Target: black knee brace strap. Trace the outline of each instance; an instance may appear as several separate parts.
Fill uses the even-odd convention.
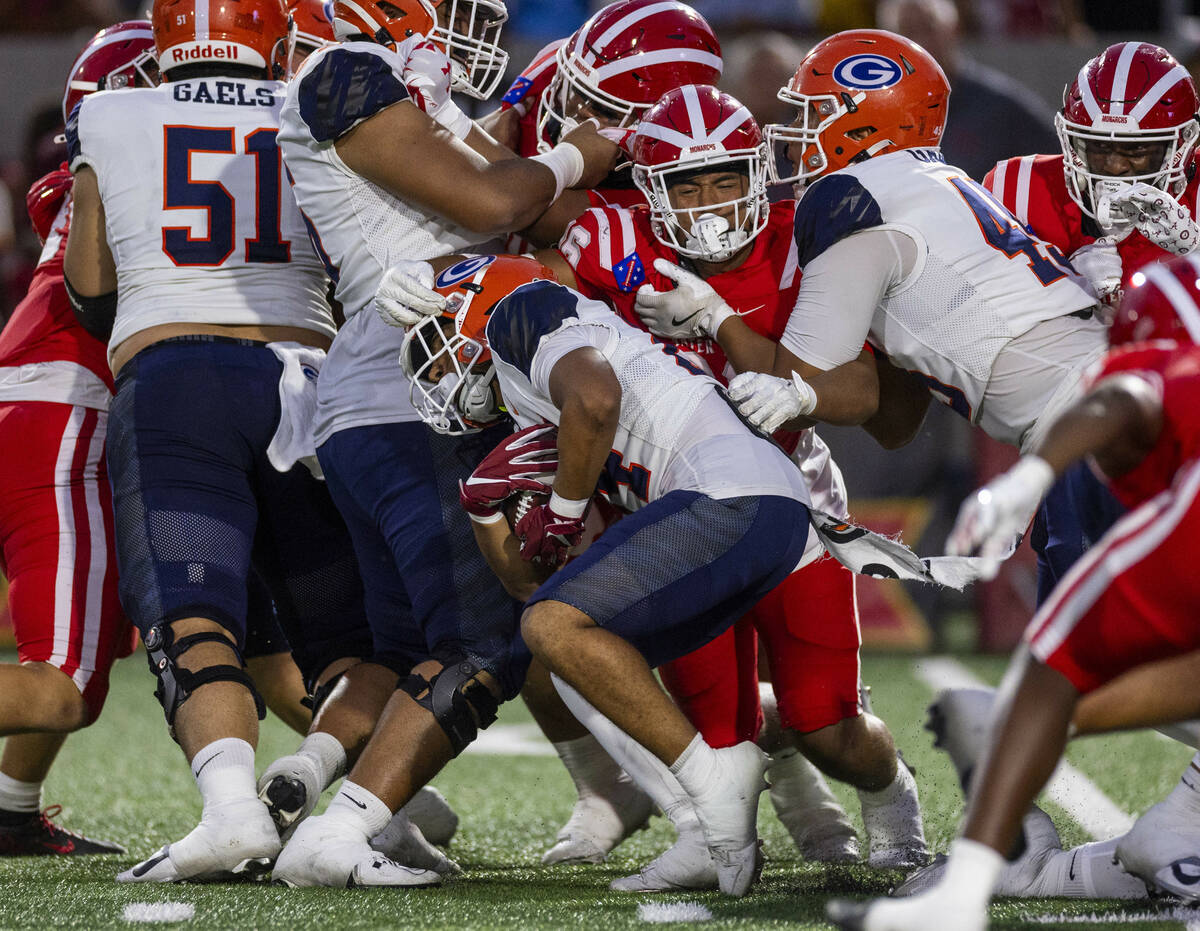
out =
[[[479,730],[486,728],[496,721],[499,703],[486,686],[474,679],[482,669],[469,661],[463,660],[446,667],[429,681],[416,674],[402,677],[396,687],[406,692],[422,707],[431,713],[450,741],[454,756],[459,755],[477,736]]]
[[[315,686],[309,695],[301,699],[301,704],[308,708],[315,717],[334,690],[345,673],[345,670],[334,675],[323,684]]]
[[[238,682],[248,689],[254,699],[259,720],[265,719],[266,706],[250,677],[241,666],[223,665],[211,666],[195,672],[180,667],[177,663],[178,658],[196,644],[204,642],[217,642],[232,649],[241,662],[241,656],[236,646],[220,633],[213,631],[200,632],[176,638],[169,624],[159,624],[149,630],[144,641],[150,668],[157,680],[155,696],[163,707],[168,725],[173,728],[178,709],[197,688],[216,681],[229,681]]]

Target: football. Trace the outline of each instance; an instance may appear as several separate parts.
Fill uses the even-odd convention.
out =
[[[545,493],[530,491],[520,491],[508,498],[504,503],[502,509],[508,521],[510,528],[515,529],[518,521],[534,507],[538,506],[548,501],[550,496]]]

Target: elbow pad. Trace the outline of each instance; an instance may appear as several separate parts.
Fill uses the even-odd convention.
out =
[[[101,341],[107,343],[111,335],[116,315],[118,294],[117,290],[95,297],[88,297],[78,293],[64,274],[64,281],[69,300],[72,306],[76,320],[88,334]]]

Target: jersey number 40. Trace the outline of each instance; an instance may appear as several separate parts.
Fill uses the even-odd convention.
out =
[[[276,139],[277,129],[261,128],[251,131],[241,140],[241,150],[235,149],[235,128],[164,126],[164,210],[204,210],[208,213],[207,237],[195,238],[191,227],[162,227],[162,249],[177,266],[219,266],[233,254],[237,242],[235,198],[219,180],[194,180],[192,176],[192,157],[194,153],[226,154],[242,158],[253,157],[255,165],[255,236],[244,239],[245,261],[251,263],[287,263],[290,259],[290,242],[282,238],[280,215],[282,192],[282,161]]]

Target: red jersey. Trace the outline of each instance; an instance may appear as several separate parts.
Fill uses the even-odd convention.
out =
[[[1063,168],[1063,155],[1031,155],[1001,161],[985,176],[984,183],[1022,223],[1030,227],[1037,236],[1053,244],[1067,257],[1083,246],[1094,242],[1099,230],[1069,195]],[[1144,265],[1174,257],[1170,253],[1156,246],[1135,230],[1116,245],[1123,264],[1124,286],[1128,288],[1130,276]],[[1196,216],[1200,198],[1200,178],[1192,178],[1179,200]]]
[[[1095,374],[1089,375],[1089,383],[1093,386],[1106,377],[1125,372],[1136,374],[1155,388],[1162,401],[1162,429],[1154,447],[1137,466],[1125,474],[1108,482],[1116,496],[1125,507],[1132,509],[1172,486],[1177,471],[1187,463],[1200,457],[1200,347],[1167,341],[1155,341],[1116,348],[1098,362]]]
[[[51,401],[107,410],[109,396],[114,391],[113,377],[107,361],[107,346],[85,332],[76,321],[67,296],[63,276],[63,265],[71,206],[71,197],[66,193],[48,231],[42,255],[27,293],[0,334],[0,402],[23,401]]]
[[[634,308],[638,288],[647,283],[659,291],[673,290],[674,282],[654,270],[653,261],[659,257],[678,265],[686,261],[654,236],[648,207],[640,206],[629,209],[595,208],[588,210],[567,229],[558,250],[577,275],[577,291],[610,304],[628,323],[645,329]],[[754,331],[778,342],[795,304],[800,278],[793,228],[795,201],[772,203],[766,227],[753,242],[749,256],[739,267],[705,279]],[[726,356],[714,340],[679,343],[681,348],[701,355],[717,378],[725,382]]]

